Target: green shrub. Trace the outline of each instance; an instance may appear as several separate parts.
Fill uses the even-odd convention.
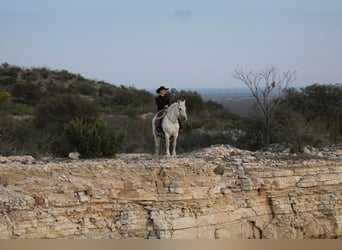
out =
[[[122,131],[113,131],[111,132],[107,132],[103,138],[102,137],[101,146],[102,156],[106,157],[115,156],[115,155],[120,148],[121,148],[123,143],[126,136],[124,132]]]
[[[222,165],[218,165],[214,170],[214,173],[217,175],[223,175],[224,173],[224,167]]]
[[[7,76],[0,76],[0,85],[6,86],[9,85],[16,83],[17,77],[16,79],[16,75],[15,77]]]
[[[78,118],[83,120],[89,122],[96,120],[99,112],[99,108],[96,103],[80,96],[71,94],[64,95],[60,95],[53,97],[45,99],[41,104],[37,106],[37,110],[36,123],[39,128],[54,127],[64,126],[68,122],[73,119]]]
[[[110,96],[113,94],[113,86],[102,86],[104,85],[100,86],[98,92],[100,97],[107,96],[105,95]]]
[[[13,119],[10,115],[4,114],[0,114],[0,155],[24,155],[28,154],[36,157],[39,153],[37,142],[37,131],[34,126],[32,119],[27,119],[19,120]]]
[[[30,105],[34,105],[38,103],[42,97],[42,92],[40,88],[37,84],[31,83],[18,83],[13,86],[12,94],[13,98],[16,102],[18,102]]]
[[[75,119],[65,125],[64,130],[64,135],[68,142],[73,148],[79,152],[82,158],[107,157],[111,156],[115,156],[115,154],[122,145],[124,140],[125,136],[124,132],[118,131],[109,132],[105,123],[101,121],[97,120],[91,123],[87,123],[80,119]]]

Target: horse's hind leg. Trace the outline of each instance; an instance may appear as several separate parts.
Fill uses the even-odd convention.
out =
[[[155,144],[155,154],[159,155],[157,154],[159,154],[160,144],[160,138],[156,135],[154,136]]]

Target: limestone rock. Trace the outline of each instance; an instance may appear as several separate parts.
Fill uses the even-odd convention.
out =
[[[69,160],[37,160],[30,156],[0,157],[1,174],[0,179],[0,238],[5,239],[56,238],[63,239],[163,238],[182,239],[246,239],[250,238],[285,239],[337,238],[342,238],[342,204],[341,200],[342,180],[342,147],[337,145],[330,149],[319,149],[309,148],[312,158],[301,159],[297,157],[289,160],[288,156],[282,160],[286,147],[274,146],[275,150],[254,152],[237,149],[228,145],[216,145],[199,151],[171,158],[142,154],[118,154],[115,159]],[[225,169],[223,175],[217,175],[214,171],[218,165]],[[325,157],[319,158],[320,153]]]
[[[68,155],[69,158],[75,160],[79,160],[80,154],[77,152],[70,152]]]

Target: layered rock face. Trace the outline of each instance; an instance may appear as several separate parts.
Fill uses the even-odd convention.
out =
[[[342,238],[342,205],[341,201],[342,179],[342,148],[327,152],[320,157],[297,160],[274,153],[266,152],[254,153],[223,145],[172,158],[161,157],[144,154],[120,154],[114,159],[78,160],[35,160],[31,157],[0,157],[0,238],[102,238],[135,238],[238,239],[260,238],[273,239]]]

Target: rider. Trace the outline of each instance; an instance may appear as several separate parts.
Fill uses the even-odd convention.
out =
[[[167,110],[170,105],[170,101],[168,96],[167,95],[167,90],[170,89],[163,86],[160,86],[156,91],[159,95],[155,98],[157,107],[159,113],[156,120],[156,125],[157,133],[162,134],[163,134],[162,128],[161,126],[161,122],[164,112],[160,110]],[[180,120],[179,121],[179,131],[181,134],[182,130],[182,124]]]
[[[162,134],[161,121],[164,111],[163,113],[161,110],[167,110],[170,105],[170,101],[168,95],[167,97],[167,92],[168,88],[161,86],[156,91],[156,93],[160,94],[155,99],[157,107],[159,113],[157,118],[156,120],[156,124],[157,132]],[[160,110],[161,112],[159,112]]]

